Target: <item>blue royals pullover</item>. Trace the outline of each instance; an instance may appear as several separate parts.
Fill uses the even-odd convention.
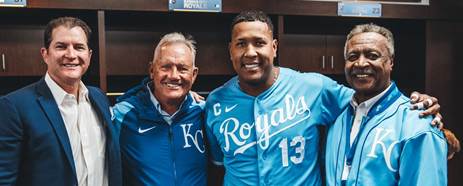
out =
[[[146,86],[151,83],[149,79],[145,79],[141,84],[133,88],[117,99],[117,103],[113,108],[113,122],[120,131],[120,142],[123,167],[123,175],[124,185],[136,186],[137,185],[206,185],[206,161],[205,148],[203,138],[203,116],[204,102],[198,103],[188,94],[180,109],[172,119],[172,124],[170,125],[165,121],[150,99],[150,92]]]

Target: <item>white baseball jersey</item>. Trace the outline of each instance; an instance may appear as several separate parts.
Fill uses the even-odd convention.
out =
[[[213,160],[217,164],[223,163],[225,171],[224,185],[321,185],[321,180],[318,159],[319,135],[317,125],[323,125],[332,123],[347,105],[352,95],[353,91],[320,74],[312,73],[301,73],[285,68],[280,68],[280,75],[276,82],[268,89],[256,97],[248,95],[240,89],[237,76],[233,78],[222,86],[213,91],[208,97],[206,105],[206,130]]]

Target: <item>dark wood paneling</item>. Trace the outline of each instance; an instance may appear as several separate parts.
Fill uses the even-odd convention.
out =
[[[102,1],[96,0],[45,0],[28,0],[27,3],[27,7],[32,8],[51,8],[70,9],[100,9],[102,6]]]
[[[149,62],[152,60],[154,48],[155,44],[158,42],[161,35],[159,32],[143,31],[130,31],[110,30],[106,30],[106,44],[107,54],[106,58],[108,62],[107,63],[107,71],[108,75],[147,75],[148,73]]]
[[[228,14],[182,13],[153,13],[131,12],[107,12],[107,27],[106,34],[107,46],[108,74],[113,75],[138,75],[147,74],[148,70],[148,62],[152,60],[154,49],[162,35],[175,31],[192,35],[197,42],[197,48],[196,63],[199,68],[200,75],[209,75],[232,74],[233,70],[228,57],[229,26],[232,16]],[[126,68],[126,64],[130,64],[131,68]],[[145,21],[150,19],[150,22]]]
[[[105,92],[107,92],[107,74],[106,47],[106,38],[105,19],[105,15],[104,11],[99,11],[97,12],[98,26],[98,35],[99,55],[99,82],[101,89]]]
[[[299,34],[284,34],[280,36],[279,59],[281,66],[287,67],[306,72],[316,72],[326,74],[342,74],[344,71],[344,66],[343,49],[345,40],[345,36],[339,35],[329,35]]]
[[[430,7],[426,5],[404,5],[386,4],[382,4],[382,18],[397,18],[418,19],[424,19],[428,18],[429,14],[428,15],[429,9]]]
[[[324,2],[312,1],[290,0],[272,0],[276,2],[275,3],[274,9],[270,12],[277,14],[296,15],[308,15],[329,16],[336,16],[337,14],[337,2]]]
[[[344,68],[345,62],[343,54],[344,52],[344,44],[346,39],[346,35],[327,35],[326,38],[326,48],[327,64],[327,68],[328,70],[324,73],[333,74],[343,74],[344,72]]]
[[[358,1],[362,1],[373,2],[371,1],[376,2],[374,1],[381,2],[396,2],[405,3],[403,2],[410,3],[420,3],[423,1],[421,0],[356,0]]]
[[[239,13],[240,11],[247,10],[255,9],[256,10],[261,10],[269,13],[272,12],[274,5],[274,0],[223,0],[222,3],[222,8],[223,6],[222,12],[227,13]]]
[[[463,13],[460,11],[463,7],[462,1],[454,0],[431,0],[430,5],[415,5],[393,4],[382,4],[382,18],[393,18],[416,19],[433,19],[437,18],[454,19],[463,19]],[[302,15],[325,16],[337,16],[337,8],[338,2],[322,2],[314,1],[292,0],[273,0],[275,5],[273,10],[269,11],[270,12],[278,14],[291,15]]]
[[[325,55],[325,35],[307,35],[289,34],[280,36],[279,57],[279,61],[280,65],[284,67],[288,67],[299,71],[308,72],[320,72],[323,67],[323,60],[325,60],[325,69],[327,66],[327,59]],[[322,57],[325,56],[325,59]]]
[[[459,0],[431,0],[430,4],[431,4],[428,17],[434,19],[455,19],[462,20],[463,18],[463,11],[462,13],[463,5],[463,1]]]
[[[235,74],[229,57],[228,48],[228,40],[223,35],[224,33],[207,33],[193,33],[195,37],[197,42],[197,46],[196,65],[198,66],[200,75],[226,75]]]
[[[109,10],[131,10],[168,11],[168,0],[69,0],[71,1],[63,0],[28,0],[28,4],[27,7],[32,8],[48,8],[71,9],[83,9],[96,10],[100,9]]]
[[[300,0],[223,0],[222,5],[222,13],[238,13],[243,10],[254,9],[262,10],[268,13],[274,14],[297,15],[332,16],[337,16],[337,2],[308,1]],[[168,0],[102,0],[98,1],[90,0],[74,0],[70,1],[56,0],[28,0],[28,7],[33,8],[50,8],[73,9],[108,10],[130,10],[153,11],[159,11],[164,12],[168,11]],[[383,4],[382,10],[383,14],[382,18],[406,18],[421,19],[434,18],[457,19],[463,19],[463,13],[460,11],[463,7],[462,1],[456,0],[431,0],[429,5],[411,5]]]
[[[302,15],[325,16],[333,16],[337,17],[338,2],[322,2],[312,1],[290,0],[275,0],[276,4],[275,8],[272,12],[279,14],[292,15]],[[410,18],[423,19],[428,17],[428,10],[429,6],[423,5],[408,5],[386,4],[382,4],[382,18]]]
[[[463,103],[461,99],[462,91],[461,89],[463,76],[461,72],[463,69],[461,63],[463,56],[463,49],[462,45],[463,41],[463,23],[460,21],[428,21],[426,27],[426,59],[426,92],[431,95],[435,96],[439,98],[439,102],[442,106],[441,113],[443,114],[446,127],[452,130],[461,141],[463,138],[463,127],[461,124],[459,116],[460,112],[460,108]],[[461,185],[463,182],[461,175],[461,170],[463,163],[463,157],[461,152],[448,162],[448,180],[449,185]]]
[[[102,0],[102,7],[103,9],[112,10],[129,10],[158,11],[168,11],[168,1],[170,0]]]
[[[426,61],[425,54],[425,24],[423,21],[403,20],[399,20],[396,22],[382,24],[384,27],[389,28],[394,35],[395,44],[395,53],[393,70],[392,74],[392,78],[397,84],[401,91],[408,96],[413,91],[417,91],[424,92],[425,86],[425,65]]]
[[[40,54],[40,49],[43,45],[43,31],[50,15],[40,14],[40,11],[28,11],[25,9],[1,8],[0,13],[0,53],[5,55],[5,71],[0,66],[0,76],[39,76],[44,74],[46,70],[46,66]]]
[[[20,75],[31,76],[37,75],[37,76],[45,74],[46,70],[46,66],[42,59],[40,53],[40,49],[42,46],[43,28],[41,27],[30,26],[14,27],[7,27],[4,25],[0,25],[0,53],[4,55],[5,61],[5,69],[0,68],[0,76],[16,76]]]
[[[33,83],[34,82],[38,81],[41,77],[42,76],[3,76],[1,77],[0,78],[0,96],[2,96]]]

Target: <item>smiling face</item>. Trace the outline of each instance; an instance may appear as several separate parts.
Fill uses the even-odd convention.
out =
[[[199,69],[193,65],[193,55],[190,49],[184,43],[172,43],[162,46],[161,46],[158,57],[150,69],[150,75],[153,80],[154,86],[154,94],[157,100],[163,105],[167,104],[170,105],[174,104],[178,106],[185,98],[185,97],[190,90],[196,78]]]
[[[65,26],[59,26],[52,30],[52,39],[48,48],[41,48],[41,54],[47,66],[47,71],[51,78],[61,87],[66,90],[66,87],[77,87],[83,74],[85,73],[89,66],[92,52],[89,48],[86,35],[82,28],[78,27],[69,28]]]
[[[345,73],[347,81],[356,92],[355,96],[358,102],[362,102],[380,93],[390,85],[391,81],[390,77],[393,65],[393,60],[387,48],[387,39],[380,34],[373,32],[364,32],[366,33],[361,33],[354,36],[349,40],[346,46],[346,54]]]
[[[238,75],[240,83],[240,86],[245,86],[263,89],[268,88],[274,82],[273,67],[274,69],[273,61],[276,56],[277,46],[277,42],[273,39],[272,32],[266,23],[259,21],[251,21],[249,22],[241,22],[233,26],[232,33],[232,38],[229,47],[230,56],[234,69]]]

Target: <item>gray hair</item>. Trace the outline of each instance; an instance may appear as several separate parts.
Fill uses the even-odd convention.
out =
[[[372,23],[368,23],[370,24],[365,24],[357,25],[353,28],[347,36],[347,37],[344,48],[344,56],[346,59],[347,55],[347,45],[350,39],[356,35],[359,34],[368,32],[372,32],[377,33],[383,36],[387,39],[387,43],[386,46],[389,53],[392,58],[394,57],[394,40],[393,35],[391,31],[384,27],[382,27]]]
[[[195,66],[195,64],[196,46],[195,45],[196,43],[191,36],[188,35],[186,36],[181,33],[176,32],[172,32],[163,36],[156,47],[154,53],[154,58],[152,63],[154,64],[158,58],[161,48],[164,46],[175,43],[181,43],[186,45],[190,50],[192,54],[192,58],[193,66]]]

